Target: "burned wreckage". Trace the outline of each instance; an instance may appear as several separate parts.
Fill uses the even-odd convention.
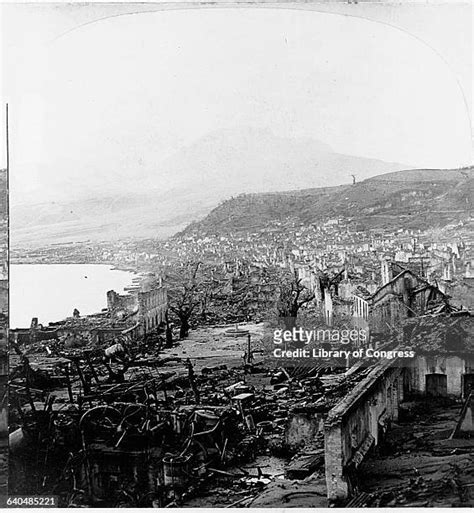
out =
[[[267,358],[264,323],[248,323],[243,326],[216,325],[194,330],[189,339],[172,345],[167,337],[166,291],[161,283],[148,281],[145,288],[125,296],[108,292],[108,308],[97,315],[81,317],[79,311],[64,321],[43,327],[34,322],[29,330],[12,330],[10,337],[10,494],[56,495],[61,506],[135,506],[146,507],[199,506],[300,506],[355,505],[410,506],[431,495],[434,505],[441,495],[451,505],[472,506],[473,460],[473,322],[469,312],[447,311],[416,316],[403,322],[403,331],[386,337],[383,349],[410,348],[418,355],[407,363],[395,358],[388,360],[368,358],[355,362],[335,358],[305,362]],[[419,479],[424,467],[418,458],[411,469],[394,483],[387,465],[403,455],[399,447],[411,442],[409,453],[415,455],[413,440],[405,433],[428,414],[419,405],[433,401],[432,419],[439,421],[438,406],[453,413],[433,440],[426,434],[421,449],[430,466],[441,458],[450,472],[462,458],[463,465],[447,495],[445,488],[446,473],[433,490]],[[373,474],[383,481],[384,471],[392,480],[388,489],[370,483]],[[395,445],[400,432],[406,437],[395,452],[386,448]]]
[[[160,284],[136,295],[120,296],[112,291],[107,294],[108,309],[100,314],[83,317],[76,310],[72,317],[43,329],[34,318],[30,330],[12,330],[11,339],[10,407],[10,493],[58,494],[63,505],[72,506],[82,504],[168,505],[180,502],[207,473],[216,472],[229,461],[244,461],[254,456],[261,438],[250,433],[255,431],[254,421],[246,412],[247,399],[253,396],[243,382],[235,382],[234,374],[223,367],[218,369],[220,377],[227,376],[230,384],[221,394],[215,387],[215,369],[202,369],[201,377],[196,375],[191,360],[168,357],[159,353],[166,344],[166,292]],[[252,429],[247,432],[238,427],[243,418]],[[171,362],[179,371],[169,370]]]

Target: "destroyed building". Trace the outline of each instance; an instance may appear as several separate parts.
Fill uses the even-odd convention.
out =
[[[472,316],[466,313],[465,315],[451,316],[426,316],[408,320],[404,325],[403,334],[403,343],[416,351],[416,357],[408,362],[405,371],[405,389],[408,394],[425,394],[432,397],[440,397],[453,396],[465,399],[474,388],[474,320]]]
[[[408,347],[414,351],[415,357],[405,359],[395,358],[382,360],[375,364],[366,378],[362,381],[328,413],[325,423],[325,464],[328,498],[331,503],[345,503],[352,498],[351,505],[369,505],[373,497],[360,492],[363,481],[362,464],[373,456],[386,442],[389,437],[392,424],[399,422],[401,408],[414,408],[417,403],[427,409],[431,405],[440,405],[441,411],[449,405],[452,411],[450,424],[446,424],[440,414],[440,431],[434,431],[432,446],[442,454],[448,454],[455,448],[469,453],[474,446],[469,440],[473,434],[472,400],[474,384],[474,369],[473,348],[474,320],[468,312],[456,312],[451,314],[423,316],[403,321],[403,333],[393,337],[388,346],[400,349]],[[385,494],[393,498],[391,506],[404,499],[397,490],[397,495]],[[469,479],[469,467],[465,468],[466,479]],[[438,403],[441,399],[449,403]],[[451,425],[447,433],[446,425]]]
[[[372,339],[374,345],[384,344],[389,334],[397,333],[397,328],[404,320],[420,316],[432,312],[440,313],[444,311],[450,312],[452,308],[449,303],[449,297],[436,286],[431,284],[410,270],[401,268],[397,265],[390,266],[387,261],[382,261],[382,284],[374,293],[370,293],[365,287],[359,286],[354,289],[352,298],[353,302],[352,313],[354,318],[368,322]],[[393,277],[392,273],[394,269],[400,271]]]
[[[344,269],[331,278],[325,277],[325,282],[321,279],[322,301],[320,305],[327,323],[331,324],[335,318],[348,324],[367,327],[370,331],[371,335],[370,343],[375,346],[385,343],[388,336],[397,332],[397,328],[404,320],[426,314],[430,312],[440,313],[444,311],[448,312],[454,309],[449,303],[449,297],[436,286],[430,283],[409,269],[405,269],[396,263],[383,260],[381,264],[381,286],[375,287],[374,271],[369,279],[359,279],[355,276],[351,279],[347,270]]]
[[[83,346],[88,343],[96,345],[111,343],[119,336],[126,336],[131,340],[135,340],[146,335],[157,332],[164,324],[168,306],[167,299],[167,293],[160,280],[156,280],[152,277],[148,277],[139,288],[122,295],[112,291],[107,292],[107,308],[101,312],[89,315],[81,316],[76,308],[72,316],[60,321],[51,322],[46,326],[41,325],[37,318],[33,318],[29,329],[19,328],[10,330],[10,336],[13,343],[18,344],[34,344],[60,340],[70,348]]]
[[[107,292],[107,309],[112,319],[125,321],[129,324],[129,328],[127,332],[132,338],[143,336],[155,331],[164,324],[168,305],[166,289],[163,287],[161,279],[156,279],[153,275],[149,275],[146,280],[143,281],[140,289],[124,295],[121,295],[112,290]]]
[[[425,314],[432,308],[437,306],[443,308],[447,303],[448,297],[444,294],[436,287],[409,270],[404,270],[384,283],[371,297],[370,303],[371,309],[370,317],[371,319],[371,328],[373,333],[382,333],[387,331],[387,328],[393,327],[401,323],[404,319]]]
[[[398,367],[391,360],[379,362],[364,380],[357,384],[355,388],[329,412],[325,422],[325,465],[327,492],[328,499],[333,502],[344,500],[353,494],[357,486],[357,472],[360,465],[373,447],[382,442],[384,433],[390,421],[397,420],[398,416],[398,406],[403,398],[403,384],[402,369]]]

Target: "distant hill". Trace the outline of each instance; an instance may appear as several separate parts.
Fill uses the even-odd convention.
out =
[[[474,167],[458,170],[417,170],[403,171],[381,175],[350,185],[273,193],[240,195],[224,202],[212,211],[206,218],[187,227],[184,233],[213,233],[250,232],[266,227],[272,222],[291,218],[302,223],[318,223],[333,218],[352,218],[363,228],[418,228],[441,227],[453,221],[461,220],[473,214],[474,188]]]
[[[11,206],[11,247],[41,245],[60,242],[79,241],[115,240],[129,237],[167,237],[185,228],[189,223],[203,218],[223,200],[242,193],[267,192],[339,185],[352,182],[352,173],[360,180],[376,175],[406,169],[407,165],[340,154],[324,143],[313,139],[278,137],[268,130],[245,128],[212,132],[154,165],[154,172],[140,173],[131,170],[127,177],[114,178],[110,172],[105,173],[99,190],[88,190],[88,180],[83,179],[74,184],[62,185],[50,184],[57,199],[53,201],[29,201]],[[71,199],[76,190],[81,192],[81,196]]]
[[[107,241],[128,238],[142,238],[151,237],[164,238],[187,226],[191,220],[205,216],[217,203],[216,198],[207,196],[200,191],[183,189],[164,193],[156,190],[141,194],[108,196],[72,202],[52,202],[12,207],[11,212],[11,247],[45,246],[49,244],[75,241]]]
[[[462,181],[465,179],[473,176],[473,167],[465,167],[467,168],[455,169],[417,169],[398,171],[371,177],[371,180],[384,181],[424,182],[443,181]]]

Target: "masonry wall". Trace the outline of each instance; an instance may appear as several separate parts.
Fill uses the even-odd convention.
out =
[[[113,290],[107,292],[107,310],[115,316],[120,312],[127,313],[133,310],[138,304],[137,298],[136,294],[131,294],[121,295]]]
[[[462,374],[470,374],[474,373],[474,356],[468,356],[464,357],[458,356],[428,356],[420,355],[406,363],[407,367],[405,381],[405,387],[408,394],[426,394],[426,375],[431,374],[443,374],[447,376],[447,394],[458,397],[462,396],[463,391]]]
[[[159,287],[150,290],[138,293],[139,318],[144,334],[148,333],[156,329],[161,324],[165,322],[165,317],[167,309],[167,296],[166,289]]]
[[[397,367],[395,361],[383,361],[337,405],[329,412],[325,425],[325,461],[328,496],[329,501],[340,501],[349,498],[353,491],[353,479],[355,471],[371,446],[379,445],[390,421],[398,419],[398,406],[403,397],[403,369]]]
[[[325,430],[325,466],[328,500],[346,499],[349,495],[349,485],[347,481],[344,477],[344,470],[342,444],[342,430],[343,428],[341,423],[337,423]]]

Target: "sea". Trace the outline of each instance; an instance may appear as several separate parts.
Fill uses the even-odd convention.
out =
[[[106,293],[110,290],[114,290],[119,293],[124,293],[126,288],[132,286],[137,275],[132,272],[115,269],[109,265],[91,264],[11,264],[10,269],[10,328],[28,328],[33,317],[37,317],[40,324],[46,325],[50,322],[59,321],[71,316],[76,307],[82,315],[99,312],[107,306]]]

